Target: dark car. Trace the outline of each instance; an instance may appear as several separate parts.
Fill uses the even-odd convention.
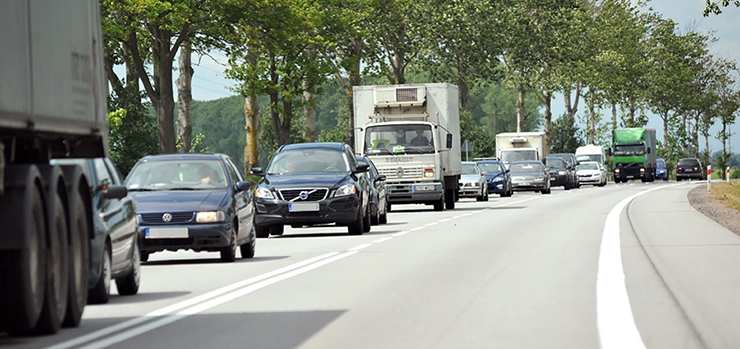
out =
[[[705,176],[702,164],[698,158],[681,158],[676,166],[676,180],[680,181],[683,179],[704,179]]]
[[[368,171],[369,165],[359,164],[350,147],[344,143],[303,143],[286,145],[279,148],[264,171],[262,168],[253,168],[253,173],[265,176],[259,183],[255,191],[256,223],[257,236],[264,237],[271,235],[283,235],[284,225],[290,225],[294,227],[333,224],[348,226],[349,235],[359,235],[370,230],[370,183],[363,173]]]
[[[371,225],[386,224],[387,222],[387,192],[385,184],[386,176],[379,173],[373,162],[365,156],[357,156],[358,163],[362,164],[366,164],[370,167],[367,172],[368,180],[371,185],[370,209]]]
[[[92,159],[63,159],[53,160],[54,164],[69,165],[79,165],[89,181],[90,191],[92,195],[94,235],[90,241],[90,271],[88,275],[88,303],[107,303],[109,299],[111,281],[115,280],[119,295],[132,295],[138,292],[140,281],[140,251],[137,236],[138,226],[135,212],[136,208],[134,201],[128,193],[117,170],[111,160],[106,158],[96,158]]]
[[[512,185],[510,173],[500,161],[494,160],[482,160],[476,162],[483,171],[486,172],[486,178],[488,181],[488,192],[498,194],[502,197],[510,197],[513,193]]]
[[[656,169],[655,178],[658,179],[662,179],[666,182],[669,178],[669,173],[666,162],[661,158],[657,158],[656,161]]]
[[[239,246],[243,258],[252,258],[255,252],[256,236],[254,228],[252,197],[249,186],[231,158],[223,154],[169,154],[148,156],[139,160],[126,178],[126,186],[135,198],[141,226],[139,230],[143,261],[147,261],[150,254],[161,251],[188,249],[196,251],[220,252],[221,262],[233,262],[236,258],[236,251]]]
[[[517,161],[511,163],[509,168],[513,186],[513,190],[518,191],[529,191],[540,192],[543,194],[551,194],[551,186],[549,172],[544,165],[539,161]]]
[[[546,155],[549,157],[559,157],[565,160],[567,164],[567,166],[571,168],[572,175],[572,179],[575,184],[570,188],[580,188],[581,185],[578,176],[576,175],[577,167],[580,163],[576,158],[575,154],[571,153],[555,153]]]
[[[549,170],[551,187],[554,186],[562,186],[566,190],[577,187],[575,170],[563,157],[547,155],[545,159],[545,165]]]

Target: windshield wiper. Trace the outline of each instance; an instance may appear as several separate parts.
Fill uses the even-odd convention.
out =
[[[200,189],[189,187],[177,187],[173,188],[167,188],[167,190],[200,190]]]
[[[142,188],[128,188],[128,191],[154,191],[154,189]]]

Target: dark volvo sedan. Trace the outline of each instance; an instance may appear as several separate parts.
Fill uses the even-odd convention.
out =
[[[296,227],[337,223],[335,224],[348,226],[349,234],[358,235],[370,231],[370,185],[366,176],[360,174],[368,170],[368,165],[358,163],[350,147],[343,143],[302,143],[282,146],[275,154],[265,172],[260,168],[252,169],[255,174],[264,175],[255,192],[256,224],[257,236],[282,235],[285,225]]]
[[[150,253],[168,250],[190,249],[198,252],[203,251],[220,252],[221,262],[231,262],[235,260],[238,246],[243,258],[254,257],[256,237],[254,229],[252,197],[248,184],[230,157],[222,154],[171,154],[149,156],[140,159],[129,174],[125,182],[129,191],[135,198],[140,222],[141,260],[146,261]]]

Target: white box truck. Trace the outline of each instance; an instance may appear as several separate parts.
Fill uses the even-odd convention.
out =
[[[603,146],[601,146],[590,144],[589,145],[581,146],[576,149],[575,154],[576,158],[578,162],[594,161],[599,163],[606,167],[607,165],[607,160]]]
[[[87,300],[89,264],[89,244],[92,233],[92,203],[87,180],[79,166],[51,166],[50,159],[69,157],[104,157],[106,152],[107,135],[106,102],[107,84],[104,73],[99,4],[97,0],[38,1],[20,0],[4,0],[0,6],[0,116],[0,312],[0,331],[15,335],[56,332],[62,323],[69,326],[78,325]]]
[[[514,161],[535,160],[543,161],[545,154],[545,132],[521,132],[519,133],[501,133],[496,135],[496,153],[501,162],[508,167],[510,163]]]
[[[435,210],[453,209],[458,198],[459,181],[462,170],[460,146],[460,127],[458,89],[455,85],[440,83],[424,84],[368,86],[353,87],[355,124],[355,152],[371,159],[381,174],[386,176],[389,208],[394,204],[407,204],[412,203],[433,205]]]

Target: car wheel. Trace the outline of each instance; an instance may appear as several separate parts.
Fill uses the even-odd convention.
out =
[[[379,224],[380,212],[379,208],[375,207],[377,208],[373,211],[375,212],[372,216],[371,214],[370,220],[372,225],[377,225]]]
[[[232,224],[230,235],[230,241],[228,246],[224,247],[220,250],[220,256],[221,262],[234,262],[236,258],[236,253],[238,245],[237,241],[236,226],[235,224]]]
[[[382,224],[386,224],[387,222],[387,213],[384,213],[379,216],[379,223]]]
[[[365,212],[365,215],[363,219],[363,232],[369,232],[371,229],[371,218],[370,214],[369,207],[368,207]]]
[[[142,262],[147,262],[149,259],[149,255],[150,257],[151,252],[143,251],[140,252],[140,257]]]
[[[387,204],[386,209],[386,213],[391,212],[392,208],[392,204],[388,203]]]
[[[280,236],[283,235],[284,231],[284,226],[280,224],[278,225],[274,225],[269,228],[269,234],[272,235]]]
[[[88,290],[88,299],[90,304],[103,304],[108,302],[110,295],[111,273],[111,255],[110,248],[106,242],[104,249],[101,264],[100,272],[96,284]]]
[[[258,238],[265,238],[269,237],[270,231],[269,227],[265,226],[261,226],[255,225],[255,230],[257,239]]]
[[[249,235],[249,241],[245,244],[240,246],[240,250],[242,258],[253,258],[255,254],[256,242],[256,235],[255,226],[253,225]]]
[[[364,228],[362,212],[361,208],[358,212],[357,216],[355,221],[348,226],[348,233],[351,235],[361,235],[363,232]]]
[[[116,283],[119,295],[133,295],[137,293],[140,285],[140,264],[141,258],[140,249],[136,238],[135,237],[132,249],[132,268],[128,275],[122,278],[117,279]]]

